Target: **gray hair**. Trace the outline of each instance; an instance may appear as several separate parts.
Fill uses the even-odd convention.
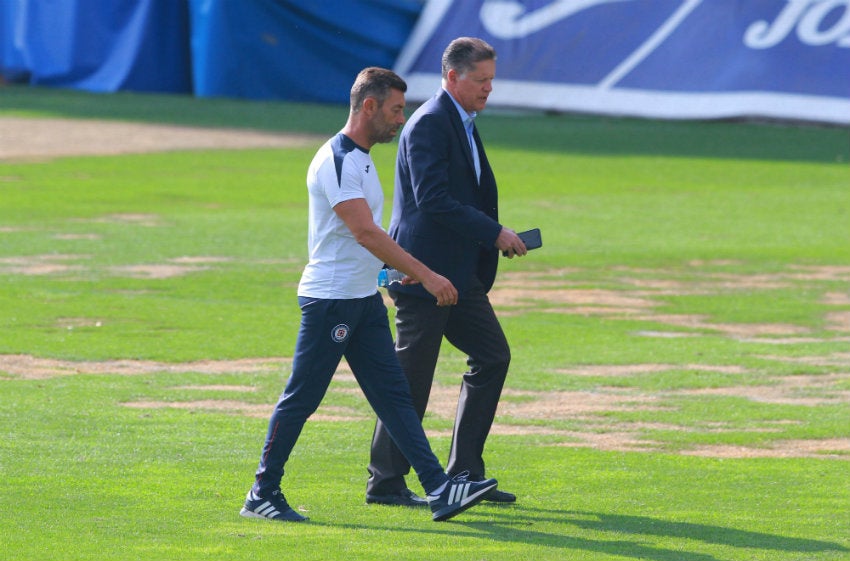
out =
[[[462,75],[473,69],[477,63],[486,60],[496,60],[496,51],[492,46],[482,39],[470,37],[461,37],[454,40],[448,45],[443,54],[441,62],[442,66],[442,79],[447,78],[448,70],[454,70]]]
[[[407,83],[393,71],[378,67],[369,67],[364,69],[358,74],[350,92],[350,108],[353,113],[358,112],[367,97],[372,97],[378,101],[379,107],[389,97],[391,90],[395,89],[404,93],[407,89]]]

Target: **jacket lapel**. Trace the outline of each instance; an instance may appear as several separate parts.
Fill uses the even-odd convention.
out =
[[[450,120],[466,158],[468,164],[474,173],[474,158],[472,152],[464,126],[456,107],[450,96],[445,90],[441,90],[440,95],[440,102],[443,107],[451,116]],[[483,151],[481,146],[480,139],[477,139],[477,131],[473,126],[473,132],[479,151],[479,158]]]

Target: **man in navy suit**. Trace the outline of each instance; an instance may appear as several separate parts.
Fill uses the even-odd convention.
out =
[[[495,77],[495,50],[482,39],[463,37],[450,42],[442,57],[442,89],[414,112],[400,137],[396,166],[394,204],[389,233],[400,246],[453,283],[460,294],[456,305],[442,307],[418,284],[393,284],[388,291],[396,306],[396,352],[410,384],[414,405],[421,419],[425,412],[443,336],[468,357],[469,371],[463,375],[447,472],[452,475],[468,472],[470,481],[485,479],[483,454],[510,362],[509,345],[487,295],[494,282],[500,251],[510,257],[525,255],[528,250],[516,232],[499,224],[496,181],[473,120],[485,106]],[[404,478],[411,468],[379,420],[373,437],[367,494],[368,503],[423,506],[427,503],[407,488]],[[496,489],[487,499],[496,502],[515,502],[515,495]]]

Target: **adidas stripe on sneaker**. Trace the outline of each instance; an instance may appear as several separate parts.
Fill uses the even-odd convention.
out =
[[[279,490],[274,491],[269,498],[265,498],[261,497],[252,490],[248,493],[244,504],[240,512],[241,516],[249,518],[264,518],[272,520],[280,521],[301,522],[309,519],[298,513],[288,505],[282,492]]]
[[[427,499],[431,508],[433,521],[443,521],[449,519],[481,502],[491,491],[497,487],[497,481],[492,479],[476,482],[468,481],[465,474],[449,480],[439,494],[428,495]]]

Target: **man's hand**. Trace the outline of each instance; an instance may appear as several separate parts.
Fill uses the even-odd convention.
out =
[[[514,230],[504,227],[503,227],[498,236],[495,245],[500,251],[504,252],[508,258],[512,258],[515,256],[523,256],[527,254],[527,249],[524,243]]]
[[[434,272],[421,282],[422,286],[431,294],[436,298],[438,306],[445,306],[456,305],[458,298],[458,294],[456,289],[448,279]]]

